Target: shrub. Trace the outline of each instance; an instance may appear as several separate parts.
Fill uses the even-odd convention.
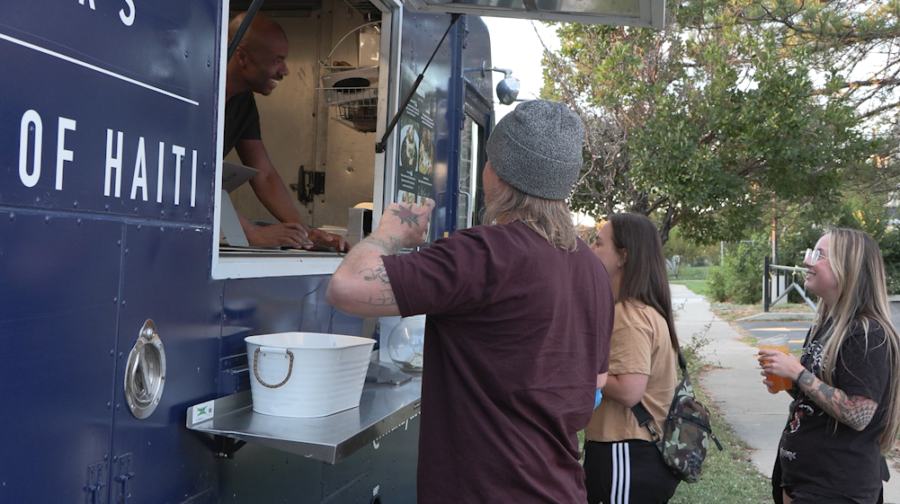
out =
[[[731,301],[741,304],[753,304],[761,302],[762,292],[763,260],[768,251],[766,243],[757,241],[758,242],[743,242],[734,250],[727,253],[721,266],[710,268],[708,280],[710,294],[717,302]]]
[[[900,294],[900,230],[895,227],[882,235],[881,239],[879,243],[884,261],[887,287],[888,294]]]
[[[718,302],[726,302],[730,297],[726,283],[726,273],[723,266],[711,266],[709,269],[707,279],[707,284],[709,295],[712,299]]]

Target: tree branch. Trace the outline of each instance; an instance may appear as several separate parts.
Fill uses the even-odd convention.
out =
[[[896,101],[876,108],[865,113],[860,115],[860,118],[867,119],[880,114],[883,112],[900,106],[900,101]]]
[[[649,214],[653,212],[660,206],[671,198],[667,195],[656,200],[655,202],[651,203],[649,207],[648,206],[647,214]]]
[[[885,79],[874,79],[862,80],[847,82],[837,88],[839,89],[854,89],[871,86],[886,87],[900,85],[900,78],[887,78]],[[809,94],[816,95],[821,95],[826,94],[826,90],[822,89],[813,91]]]

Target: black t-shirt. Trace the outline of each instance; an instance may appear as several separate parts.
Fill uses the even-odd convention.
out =
[[[253,92],[247,91],[232,96],[225,104],[225,119],[223,145],[223,156],[227,155],[239,141],[244,139],[257,140],[261,139],[260,119]]]
[[[418,470],[418,503],[543,503],[584,504],[586,495],[576,433],[589,423],[593,409],[597,374],[608,371],[609,343],[614,317],[614,301],[606,270],[582,240],[574,253],[557,249],[522,223],[515,223],[461,230],[423,250],[405,255],[384,257],[385,267],[402,316],[426,314],[421,423]]]
[[[849,395],[864,396],[877,402],[878,406],[874,417],[865,429],[859,432],[835,420],[801,391],[791,405],[789,421],[784,430],[779,448],[780,463],[782,467],[782,485],[825,497],[846,497],[861,503],[875,503],[882,488],[880,465],[881,458],[879,440],[884,428],[889,390],[890,362],[883,328],[876,321],[871,320],[867,339],[861,323],[855,323],[840,350],[835,371],[834,386]],[[828,325],[824,325],[811,339],[808,334],[801,361],[806,369],[816,374],[822,365],[823,345],[820,340]]]

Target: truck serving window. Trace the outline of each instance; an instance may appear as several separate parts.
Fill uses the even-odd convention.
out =
[[[294,226],[282,223],[300,219],[311,229],[339,236],[352,244],[360,239],[360,226],[349,226],[351,217],[383,205],[383,157],[374,153],[377,124],[384,124],[386,96],[390,91],[389,80],[390,57],[381,58],[382,41],[390,38],[391,11],[367,1],[346,3],[341,0],[266,0],[258,14],[278,24],[287,39],[285,45],[268,50],[272,44],[251,27],[234,56],[247,64],[225,64],[229,35],[223,30],[221,44],[219,148],[222,161],[218,165],[215,224],[219,239],[213,246],[212,278],[227,278],[322,274],[333,273],[343,255],[321,247],[309,250],[260,241],[256,231],[296,233]],[[228,20],[245,11],[252,2],[232,1]],[[251,109],[258,111],[258,127]],[[255,85],[255,92],[245,90]]]
[[[259,229],[277,233],[287,213],[318,231],[341,236],[352,245],[377,223],[384,205],[394,202],[422,204],[429,197],[437,202],[431,218],[429,242],[477,223],[478,199],[476,182],[484,162],[484,141],[491,122],[493,72],[504,72],[504,90],[518,89],[506,70],[491,68],[489,33],[480,18],[434,13],[399,13],[400,6],[352,2],[350,7],[341,0],[316,0],[316,5],[282,0],[261,9],[262,19],[277,22],[276,51],[258,56],[247,46],[260,43],[251,26],[228,67],[232,75],[221,72],[219,141],[222,159],[218,168],[212,276],[218,278],[332,274],[342,259],[342,253],[318,250],[309,251],[253,239]],[[258,128],[236,140],[230,122],[234,120],[236,98],[241,107],[258,110]],[[281,179],[274,185],[288,203],[288,213],[264,197],[272,179],[266,173]],[[245,81],[258,84],[254,92],[235,93],[233,73]],[[229,36],[222,32],[222,69]],[[504,92],[501,101],[515,99],[515,93]],[[244,165],[260,170],[258,175]]]

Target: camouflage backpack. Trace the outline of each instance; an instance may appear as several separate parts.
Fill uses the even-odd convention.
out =
[[[703,462],[706,456],[710,438],[714,441],[719,450],[723,450],[721,445],[711,430],[709,410],[695,398],[684,358],[679,351],[678,360],[683,378],[677,387],[661,432],[657,433],[651,424],[652,417],[641,402],[634,406],[632,410],[640,425],[648,428],[662,455],[663,459],[677,477],[685,482],[694,483],[700,480]]]

